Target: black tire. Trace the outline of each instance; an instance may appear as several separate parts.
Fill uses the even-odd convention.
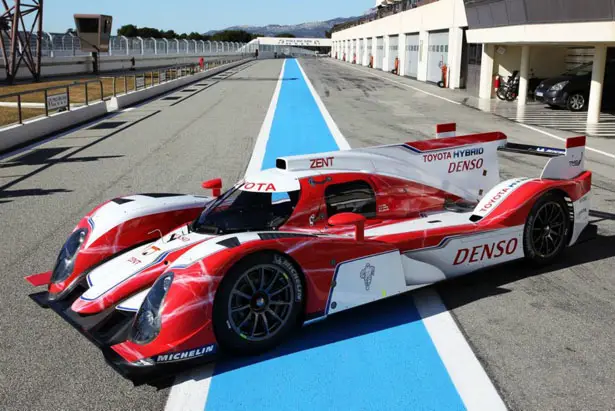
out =
[[[498,88],[498,90],[496,92],[496,96],[501,100],[506,100],[506,94],[507,92],[505,88]]]
[[[267,252],[248,256],[231,268],[221,283],[216,294],[213,310],[213,322],[214,332],[222,350],[238,354],[252,355],[262,353],[272,349],[281,343],[298,325],[303,309],[303,301],[305,296],[303,276],[287,257],[277,253]],[[260,268],[264,268],[264,277],[261,277]],[[240,306],[249,306],[242,310]],[[251,297],[246,299],[242,294]],[[269,336],[265,331],[270,331]]]
[[[506,101],[512,102],[512,101],[516,100],[517,96],[518,95],[515,92],[511,91],[508,92],[507,92],[505,97]]]
[[[569,95],[566,104],[567,109],[574,112],[581,112],[586,110],[588,105],[587,98],[584,93],[578,92],[574,92]]]
[[[560,193],[550,192],[545,194],[536,201],[530,212],[524,228],[523,243],[525,257],[532,263],[539,266],[547,265],[560,257],[567,245],[569,237],[569,232],[571,224],[569,208],[565,200]]]

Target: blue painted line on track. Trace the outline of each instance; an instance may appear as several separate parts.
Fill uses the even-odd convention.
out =
[[[233,410],[463,410],[465,407],[448,374],[413,303],[412,297],[406,294],[330,316],[327,320],[302,328],[296,336],[276,350],[256,358],[238,358],[216,364],[214,374],[211,380],[206,407],[206,411]],[[262,168],[274,168],[276,157],[336,150],[337,146],[305,82],[295,60],[287,60],[283,78],[298,78],[283,82]]]

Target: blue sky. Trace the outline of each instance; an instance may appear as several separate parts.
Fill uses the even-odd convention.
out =
[[[326,20],[337,17],[347,17],[361,14],[376,3],[372,0],[237,0],[232,1],[186,0],[157,1],[153,0],[45,0],[44,21],[44,30],[51,32],[64,32],[69,28],[74,27],[73,14],[78,13],[108,14],[113,16],[113,33],[119,27],[126,24],[133,24],[167,30],[172,29],[179,33],[195,31],[201,33],[211,30],[220,29],[235,25],[295,24],[305,22]]]

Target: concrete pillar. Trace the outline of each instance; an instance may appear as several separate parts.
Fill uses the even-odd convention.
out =
[[[587,121],[588,125],[598,123],[600,115],[602,98],[605,69],[606,62],[607,48],[605,45],[597,45],[595,49],[592,72],[592,76],[588,106],[588,112]]]
[[[392,69],[390,66],[389,61],[391,53],[390,48],[390,44],[391,38],[388,34],[384,36],[384,42],[383,40],[384,47],[382,59],[382,70],[386,72],[390,71]]]
[[[449,31],[448,66],[448,87],[452,89],[456,89],[460,87],[461,81],[462,56],[463,40],[463,30],[459,27],[452,27]]]
[[[528,92],[529,73],[530,65],[530,46],[524,45],[521,50],[520,77],[519,86],[518,101],[518,105],[522,106],[526,104]]]
[[[492,91],[493,79],[494,54],[495,46],[492,44],[483,44],[480,80],[479,97],[482,99],[490,99],[492,95],[493,89]]]
[[[427,81],[427,75],[428,67],[427,63],[428,59],[429,35],[428,31],[420,31],[419,34],[419,58],[418,65],[417,80],[422,81]]]
[[[406,46],[406,35],[403,33],[399,33],[398,38],[398,47],[399,69],[399,75],[401,76],[405,75],[407,55]]]

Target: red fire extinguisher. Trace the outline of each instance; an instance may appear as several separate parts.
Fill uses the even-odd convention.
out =
[[[495,75],[494,80],[494,88],[496,91],[500,88],[501,84],[501,77],[499,75]]]
[[[356,64],[356,53],[353,54],[353,59],[352,64]]]

